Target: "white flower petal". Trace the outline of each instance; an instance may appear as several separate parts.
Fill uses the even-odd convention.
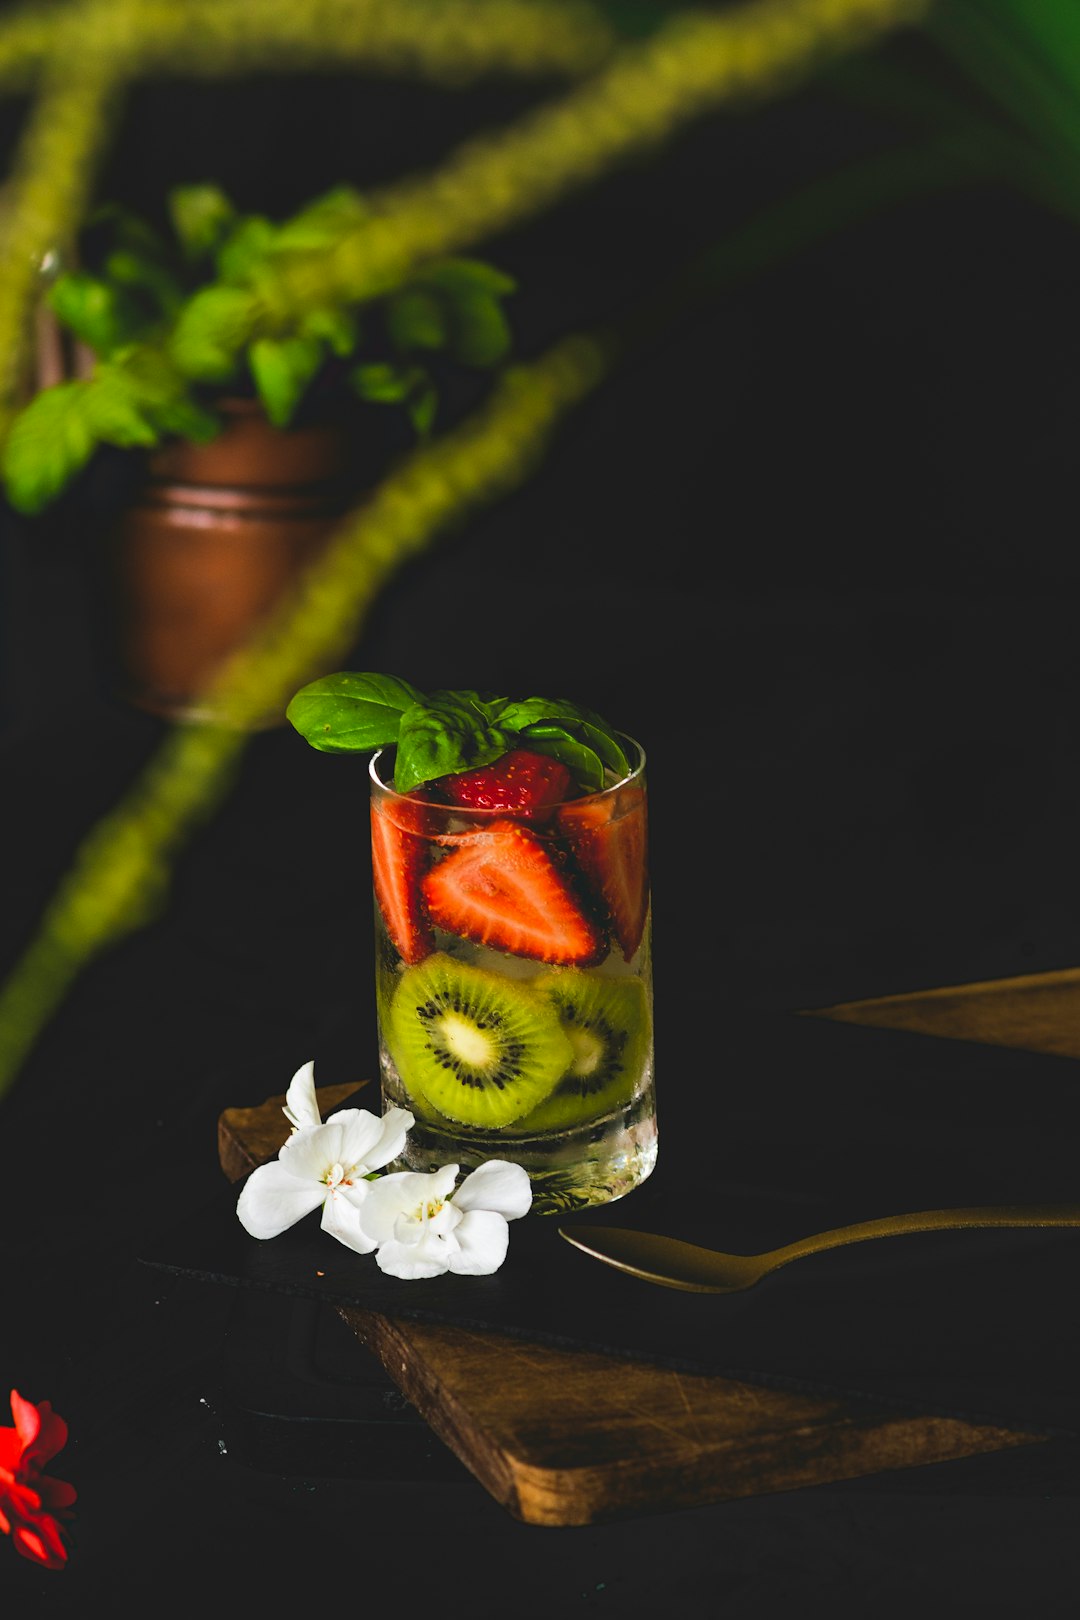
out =
[[[446,1258],[439,1251],[443,1246],[437,1248],[424,1244],[405,1245],[392,1239],[379,1247],[376,1253],[376,1263],[384,1273],[405,1279],[414,1279],[430,1277],[442,1274],[447,1270]]]
[[[454,1196],[454,1204],[463,1211],[484,1210],[496,1212],[508,1220],[521,1217],[528,1212],[532,1202],[532,1190],[528,1175],[520,1165],[498,1160],[490,1160],[481,1164],[467,1176]]]
[[[341,1110],[330,1117],[329,1123],[337,1123],[342,1130],[341,1145],[342,1163],[355,1166],[361,1175],[374,1167],[368,1159],[376,1153],[382,1136],[382,1123],[380,1117],[367,1110],[353,1108]]]
[[[425,1226],[423,1221],[411,1213],[403,1213],[398,1215],[394,1222],[391,1236],[392,1240],[409,1246],[414,1246],[420,1243],[425,1233]]]
[[[254,1169],[241,1189],[237,1205],[238,1219],[251,1236],[262,1239],[274,1238],[318,1207],[325,1200],[326,1188],[316,1180],[298,1178],[277,1160]]]
[[[382,1135],[375,1155],[368,1158],[368,1170],[380,1169],[400,1156],[404,1149],[407,1134],[415,1122],[414,1116],[411,1112],[393,1106],[382,1118]]]
[[[317,1100],[314,1079],[314,1060],[303,1065],[294,1075],[287,1090],[283,1111],[290,1123],[297,1129],[318,1127],[322,1122]]]
[[[396,1221],[404,1214],[414,1216],[422,1201],[424,1192],[430,1182],[427,1175],[411,1172],[398,1172],[385,1175],[374,1181],[366,1184],[368,1191],[359,1212],[362,1227],[375,1244],[383,1243],[393,1238]]]
[[[380,1169],[397,1157],[403,1150],[407,1132],[414,1122],[413,1115],[404,1110],[394,1108],[381,1117],[362,1109],[342,1110],[331,1118],[342,1123],[344,1130],[342,1151],[343,1161],[356,1166],[361,1174]]]
[[[459,1171],[459,1164],[447,1164],[429,1173],[423,1178],[427,1183],[427,1190],[425,1196],[425,1202],[449,1199],[452,1195]]]
[[[448,1238],[452,1235],[457,1226],[464,1218],[464,1214],[456,1208],[452,1201],[447,1200],[430,1217],[427,1224],[432,1232],[438,1236]]]
[[[448,1245],[447,1262],[449,1270],[456,1274],[483,1275],[493,1273],[501,1266],[508,1249],[509,1229],[504,1216],[491,1211],[473,1210],[466,1213],[453,1234],[458,1243],[456,1249]]]
[[[341,1147],[343,1128],[332,1120],[316,1127],[305,1127],[296,1131],[288,1138],[279,1151],[278,1162],[288,1173],[301,1179],[320,1181],[335,1163],[341,1163]]]
[[[364,1230],[360,1220],[360,1209],[347,1197],[336,1194],[327,1198],[324,1204],[321,1222],[322,1230],[357,1253],[369,1255],[375,1247],[375,1243]]]

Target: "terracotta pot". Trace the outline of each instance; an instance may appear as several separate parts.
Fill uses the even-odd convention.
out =
[[[113,679],[121,697],[141,708],[175,720],[210,718],[200,695],[226,657],[247,639],[304,568],[315,559],[356,493],[354,435],[347,423],[330,421],[283,430],[272,427],[255,401],[234,400],[219,407],[226,424],[219,436],[204,447],[177,440],[149,454],[145,477],[108,537],[107,613],[114,666]],[[261,725],[281,724],[284,714],[273,713]]]

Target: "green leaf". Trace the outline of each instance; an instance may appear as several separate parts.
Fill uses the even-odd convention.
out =
[[[359,397],[369,403],[404,405],[416,434],[422,441],[429,436],[437,412],[438,392],[428,372],[420,366],[399,366],[389,363],[379,362],[356,366],[349,374],[351,383]]]
[[[409,792],[425,782],[488,764],[501,757],[513,745],[510,733],[489,724],[467,694],[447,692],[433,694],[409,708],[402,716],[398,738],[394,783],[399,792]]]
[[[167,206],[174,231],[186,258],[193,261],[212,255],[234,226],[237,216],[233,203],[221,188],[211,183],[172,188],[167,195]]]
[[[405,367],[379,362],[359,365],[350,372],[350,379],[360,398],[373,403],[403,403],[426,375],[419,367]]]
[[[438,349],[444,346],[448,337],[448,322],[440,301],[431,293],[419,287],[410,287],[389,299],[386,310],[387,331],[395,347],[404,353],[414,349]]]
[[[403,712],[424,701],[422,693],[405,681],[393,676],[345,671],[325,676],[300,688],[287,706],[286,718],[306,741],[319,751],[337,753],[369,751],[396,743]]]
[[[127,292],[83,271],[72,271],[61,275],[48,291],[47,300],[60,322],[99,356],[106,356],[133,340],[147,324],[147,317],[137,302]]]
[[[423,288],[436,295],[444,313],[444,331],[438,347],[448,347],[454,358],[467,365],[485,368],[496,364],[505,357],[511,346],[510,326],[499,300],[517,289],[515,280],[481,260],[455,258],[440,261],[426,268],[402,297],[413,296]]]
[[[429,382],[424,386],[413,392],[408,400],[407,409],[411,424],[421,442],[429,437],[433,427],[438,407],[438,393],[433,383]]]
[[[360,338],[360,327],[356,318],[350,311],[328,307],[309,309],[302,317],[299,324],[299,334],[303,337],[318,339],[326,344],[330,351],[340,358],[346,358],[356,351]]]
[[[485,724],[491,723],[498,719],[510,701],[500,697],[486,697],[474,689],[437,689],[431,693],[426,701],[433,704],[444,704],[467,708],[475,712]]]
[[[109,443],[121,448],[148,447],[158,443],[159,434],[148,417],[139,398],[137,383],[121,369],[113,367],[100,369],[91,380],[85,399],[85,414],[88,427],[99,442]]]
[[[9,501],[18,512],[34,516],[53,500],[89,459],[96,445],[87,412],[87,397],[92,385],[87,378],[58,384],[36,395],[13,420],[0,455],[0,472]]]
[[[172,434],[197,443],[207,443],[214,439],[222,429],[221,419],[189,397],[179,397],[153,406],[152,415],[154,422],[163,435]]]
[[[256,265],[265,258],[273,243],[277,232],[271,221],[263,216],[254,215],[241,218],[218,247],[215,256],[215,268],[218,279],[226,284],[238,286],[249,280]]]
[[[276,253],[322,253],[333,247],[370,218],[371,210],[360,194],[350,187],[342,186],[333,189],[316,199],[278,227],[272,249]]]
[[[131,288],[144,295],[152,311],[163,317],[173,316],[184,301],[186,293],[178,277],[165,265],[152,258],[128,248],[117,248],[107,256],[104,267],[104,277],[119,287]]]
[[[568,767],[581,788],[588,793],[600,791],[605,784],[605,770],[603,760],[597,752],[565,729],[552,724],[531,729],[519,735],[518,746],[555,758]]]
[[[451,316],[450,351],[462,363],[479,369],[497,365],[511,349],[511,331],[507,317],[497,299],[484,291],[463,291],[455,297]]]
[[[242,288],[211,286],[193,295],[179,315],[168,346],[168,355],[183,375],[196,380],[221,383],[231,381],[236,373],[239,353],[246,345],[254,329],[258,307],[256,298],[250,291]]]
[[[252,344],[247,353],[248,362],[258,393],[271,423],[279,428],[289,424],[304,393],[323,361],[324,351],[320,341],[310,338],[295,337],[281,340],[261,339]]]
[[[525,738],[541,739],[566,735],[585,745],[599,756],[604,765],[621,776],[628,773],[630,765],[616,734],[604,719],[591,710],[568,700],[534,697],[508,706],[501,716],[501,723],[523,733],[523,746],[532,746]]]
[[[512,277],[483,261],[466,258],[450,258],[436,262],[425,269],[421,279],[452,294],[463,291],[467,294],[479,292],[498,297],[513,293],[517,288],[517,283]]]

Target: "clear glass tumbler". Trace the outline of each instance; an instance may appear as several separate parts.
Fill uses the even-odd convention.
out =
[[[441,803],[421,789],[404,796],[393,789],[394,749],[379,750],[370,762],[372,859],[376,936],[376,989],[383,1107],[406,1107],[416,1116],[400,1168],[428,1170],[453,1161],[468,1169],[491,1157],[519,1162],[531,1177],[536,1213],[557,1213],[620,1199],[651,1174],[657,1155],[645,755],[638,743],[622,738],[632,770],[595,793],[531,812],[462,808]]]

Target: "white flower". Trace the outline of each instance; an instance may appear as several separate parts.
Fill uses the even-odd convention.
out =
[[[283,1112],[295,1130],[318,1126],[322,1123],[314,1082],[314,1062],[310,1061],[295,1072],[287,1091]]]
[[[522,1166],[492,1159],[473,1170],[454,1193],[459,1166],[453,1163],[430,1173],[390,1173],[368,1184],[368,1194],[358,1212],[359,1224],[371,1248],[377,1248],[376,1263],[385,1273],[409,1280],[446,1273],[488,1275],[500,1267],[508,1248],[508,1221],[524,1215],[531,1206],[532,1192],[528,1177]]]
[[[392,1108],[381,1118],[363,1109],[341,1110],[324,1124],[319,1115],[313,1081],[313,1066],[309,1064],[297,1072],[289,1089],[285,1111],[295,1128],[280,1150],[277,1159],[253,1170],[242,1188],[237,1205],[237,1215],[248,1234],[261,1239],[273,1238],[321,1206],[323,1230],[359,1253],[369,1253],[376,1246],[359,1224],[359,1210],[374,1185],[365,1178],[399,1156],[415,1117],[404,1109]]]

